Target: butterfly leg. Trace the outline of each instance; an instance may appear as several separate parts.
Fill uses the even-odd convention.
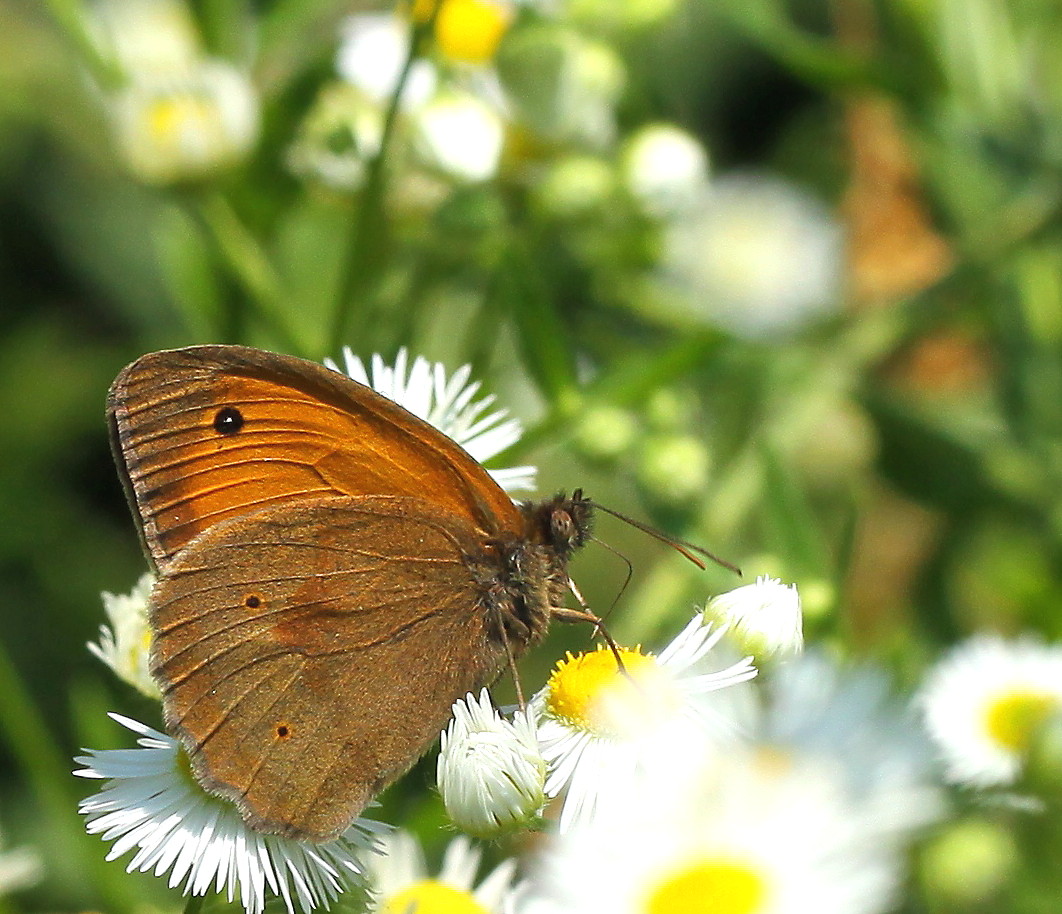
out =
[[[573,593],[579,601],[582,608],[577,610],[566,607],[550,607],[550,616],[564,622],[587,622],[593,625],[595,629],[595,635],[600,634],[614,656],[616,660],[618,669],[623,675],[627,675],[627,671],[621,657],[619,647],[605,626],[604,621],[590,610],[575,586],[573,582],[569,582]]]
[[[526,709],[526,704],[519,675],[514,656],[508,637],[503,626],[500,628],[501,636],[509,668],[512,676],[519,707],[522,711]]]

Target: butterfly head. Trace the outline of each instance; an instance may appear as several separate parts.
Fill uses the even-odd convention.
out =
[[[527,503],[522,507],[529,524],[530,538],[552,548],[558,556],[566,558],[583,545],[590,536],[594,503],[583,495],[582,490],[577,490],[569,497],[563,492],[546,501],[537,504]]]

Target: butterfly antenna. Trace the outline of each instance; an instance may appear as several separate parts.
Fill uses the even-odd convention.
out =
[[[595,501],[593,505],[595,509],[602,511],[621,520],[674,549],[704,571],[707,567],[698,555],[702,556],[740,576],[741,572],[737,566],[719,557],[700,546],[678,538],[667,535],[627,515],[604,506]]]
[[[588,538],[606,549],[622,560],[627,568],[626,578],[607,611],[603,614],[602,619],[608,619],[620,599],[628,586],[633,576],[633,566],[630,560],[624,555],[616,549],[594,535],[590,534]]]

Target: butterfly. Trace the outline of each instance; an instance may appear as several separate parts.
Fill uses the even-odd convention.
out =
[[[162,692],[165,724],[183,743],[194,776],[206,791],[233,802],[250,828],[321,843],[342,834],[378,792],[406,771],[430,746],[450,717],[453,702],[489,683],[543,637],[552,618],[596,618],[564,607],[570,557],[588,538],[594,506],[580,491],[535,503],[515,504],[483,467],[443,433],[361,383],[313,362],[243,346],[207,345],[147,354],[123,369],[110,388],[107,409],[114,454],[147,555],[158,577],[149,604],[152,673]]]

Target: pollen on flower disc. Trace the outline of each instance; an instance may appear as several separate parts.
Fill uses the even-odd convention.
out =
[[[624,736],[631,730],[631,718],[643,718],[671,704],[670,688],[661,688],[662,680],[671,685],[655,657],[641,653],[639,649],[622,648],[619,652],[625,671],[619,671],[615,655],[608,649],[600,647],[595,651],[574,657],[570,654],[557,665],[549,680],[547,706],[550,713],[575,728],[606,736]]]

